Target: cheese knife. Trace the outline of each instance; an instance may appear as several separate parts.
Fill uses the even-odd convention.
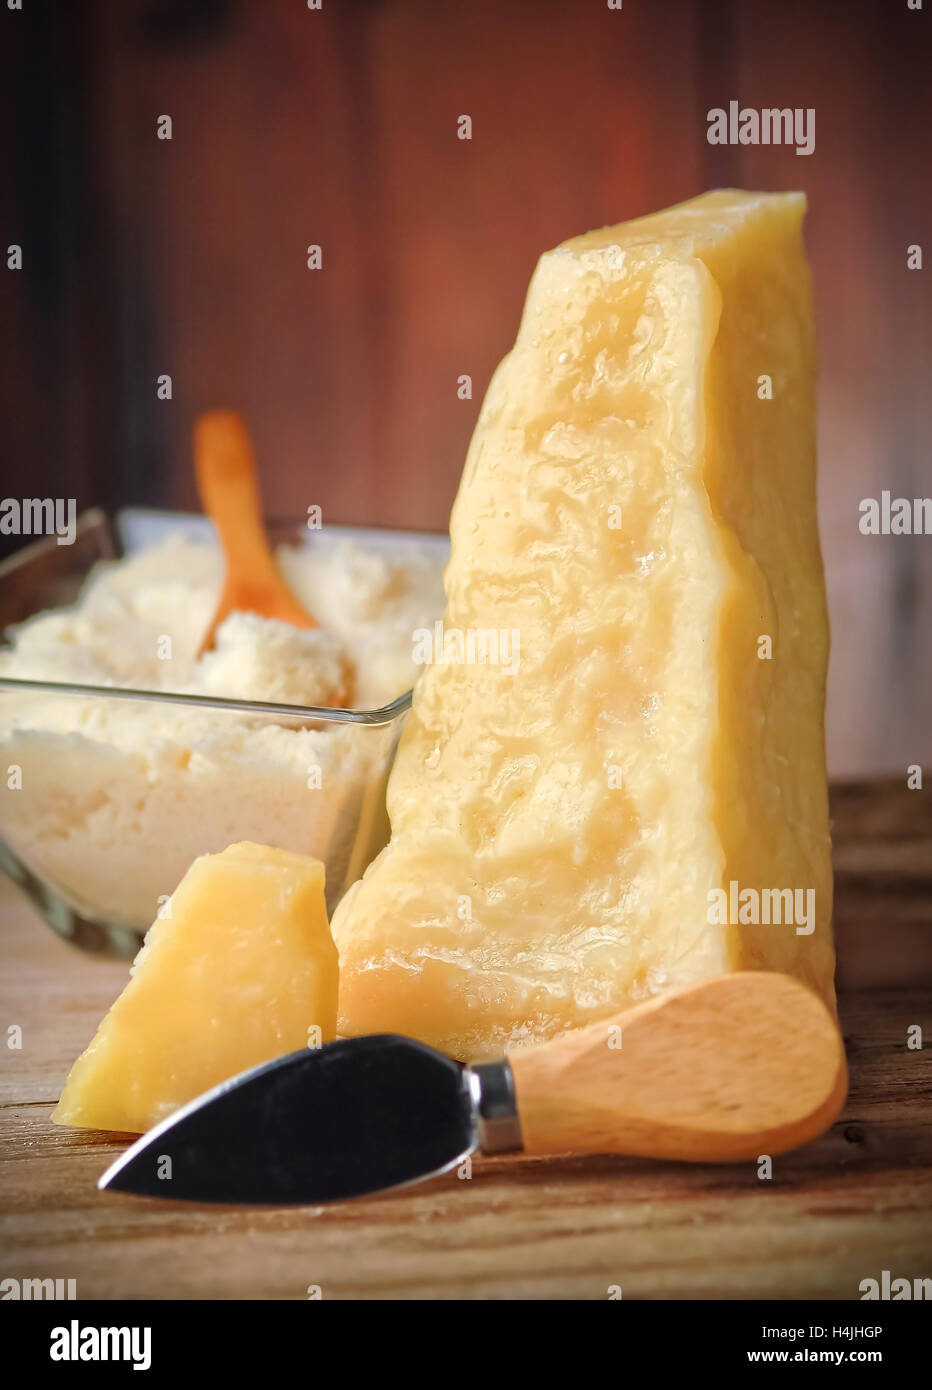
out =
[[[796,1148],[826,1131],[842,1109],[847,1089],[846,1057],[835,1017],[822,1001],[796,978],[769,972],[738,972],[646,1001],[614,1017],[564,1034],[544,1044],[515,1050],[505,1059],[464,1066],[428,1046],[397,1035],[375,1035],[341,1040],[286,1056],[236,1076],[189,1103],[143,1136],[104,1173],[97,1186],[131,1194],[208,1202],[312,1206],[362,1196],[436,1176],[457,1166],[471,1153],[600,1153],[710,1162],[746,1161]]]

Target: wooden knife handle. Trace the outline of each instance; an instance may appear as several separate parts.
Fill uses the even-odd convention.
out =
[[[738,972],[665,996],[654,998],[621,1014],[541,1045],[509,1053],[526,1153],[606,1153],[713,1162],[750,1160],[796,1148],[824,1132],[841,1111],[848,1086],[843,1044],[835,1018],[819,998],[795,978],[770,972]]]

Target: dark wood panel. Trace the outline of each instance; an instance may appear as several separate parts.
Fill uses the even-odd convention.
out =
[[[481,394],[497,360],[510,346],[530,272],[539,251],[584,227],[616,220],[690,194],[700,182],[702,130],[668,148],[664,129],[651,119],[650,84],[661,81],[683,114],[693,93],[693,6],[675,0],[664,17],[654,8],[624,20],[605,9],[581,26],[578,10],[551,3],[441,7],[420,3],[325,8],[317,14],[294,5],[220,6],[213,35],[156,40],[131,5],[107,4],[108,93],[99,118],[112,132],[107,150],[121,249],[118,297],[130,321],[135,379],[127,383],[134,419],[159,446],[162,497],[190,504],[188,437],[193,412],[224,400],[249,414],[266,467],[270,509],[297,513],[316,500],[332,518],[444,529]],[[154,378],[163,369],[174,376],[174,401],[156,404]],[[323,246],[323,270],[307,271],[304,250],[310,242]],[[155,140],[155,116],[173,116],[173,140]],[[457,399],[457,377],[466,372],[475,381],[472,401]],[[473,140],[457,140],[457,117],[473,118]],[[659,60],[645,69],[645,51]]]
[[[932,494],[929,273],[905,270],[905,246],[930,239],[930,14],[877,0],[676,0],[623,7],[530,0],[443,7],[421,0],[328,4],[318,13],[290,0],[82,0],[2,13],[5,98],[10,115],[9,223],[29,242],[29,276],[4,272],[4,472],[16,480],[9,490],[75,495],[81,501],[193,506],[188,437],[195,412],[222,403],[243,409],[255,431],[270,511],[297,514],[316,501],[327,519],[443,529],[487,378],[513,338],[528,278],[541,250],[582,229],[649,211],[717,184],[806,189],[822,354],[820,507],[835,639],[828,716],[830,767],[846,775],[932,762],[927,690],[932,680],[932,544],[927,537],[860,537],[857,506],[864,496]],[[730,101],[816,108],[816,153],[706,143],[706,111]],[[173,375],[173,401],[155,399],[159,373]],[[323,245],[323,270],[305,268],[308,243]],[[158,115],[173,116],[173,141],[156,140]],[[458,115],[472,116],[473,140],[456,140]],[[457,399],[457,377],[472,376],[473,399]]]
[[[93,146],[96,124],[90,96],[105,63],[98,9],[49,0],[45,6],[26,6],[22,12],[0,8],[0,118],[4,134],[0,149],[0,467],[4,495],[74,496],[80,510],[98,502],[111,507],[119,501],[118,463],[123,443],[119,426],[121,399],[114,374],[120,350],[112,272],[114,248],[109,210],[113,184],[108,171],[98,169]],[[22,270],[7,269],[7,249],[12,243],[22,247]],[[17,539],[0,535],[0,554],[16,547]]]
[[[813,268],[821,360],[820,407],[820,518],[834,637],[829,689],[829,761],[834,769],[901,768],[932,759],[929,695],[932,678],[932,536],[863,536],[858,529],[860,500],[889,491],[894,496],[932,495],[932,468],[927,441],[932,433],[932,396],[925,381],[932,356],[932,276],[907,269],[907,246],[925,241],[928,253],[932,218],[932,109],[930,15],[873,0],[844,5],[803,0],[763,0],[754,6],[736,5],[737,87],[729,94],[745,104],[815,109],[815,153],[800,157],[790,148],[737,146],[735,178],[743,186],[804,189],[809,199],[806,237]]]
[[[380,513],[397,522],[443,526],[481,397],[496,363],[512,344],[530,274],[541,251],[582,230],[627,218],[689,195],[700,182],[702,143],[696,127],[684,140],[668,141],[667,123],[683,123],[694,99],[694,16],[690,4],[637,7],[624,16],[594,6],[585,17],[577,6],[482,3],[450,9],[421,2],[379,9],[372,36],[376,156],[384,266],[390,294],[379,373],[385,392],[380,429],[385,461]],[[669,96],[663,121],[653,120],[650,91],[661,87]],[[464,372],[473,378],[474,401],[457,401],[456,380]],[[472,140],[456,140],[456,122],[461,113],[472,117]]]

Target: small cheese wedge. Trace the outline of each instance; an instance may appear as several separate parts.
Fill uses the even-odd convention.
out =
[[[815,355],[810,280],[801,240],[804,197],[719,191],[645,219],[580,236],[542,257],[533,278],[516,343],[493,378],[477,424],[452,517],[446,617],[431,645],[388,788],[392,841],[339,906],[332,925],[341,956],[341,1032],[406,1032],[468,1060],[592,1022],[655,993],[739,968],[786,970],[833,999],[832,886],[823,729],[828,632],[815,495]]]
[[[334,1036],[339,965],[324,906],[324,865],[300,854],[244,842],[194,861],[159,919],[151,927],[131,970],[131,979],[101,1023],[91,1044],[74,1064],[52,1119],[57,1124],[141,1133],[196,1096],[238,1072]]]

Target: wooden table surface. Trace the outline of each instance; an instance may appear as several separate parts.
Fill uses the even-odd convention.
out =
[[[841,1014],[851,1070],[851,1093],[843,1116],[825,1137],[802,1151],[775,1159],[772,1180],[760,1180],[756,1165],[690,1166],[606,1157],[476,1160],[470,1179],[453,1173],[418,1187],[329,1209],[237,1210],[99,1194],[94,1181],[123,1145],[101,1134],[55,1128],[48,1120],[67,1070],[126,978],[126,967],[81,955],[55,939],[8,883],[0,885],[2,1025],[22,1027],[22,1049],[4,1048],[0,1076],[0,1278],[75,1278],[78,1298],[307,1298],[309,1287],[325,1298],[607,1298],[613,1285],[627,1298],[859,1298],[859,1282],[888,1268],[894,1277],[932,1277],[932,817],[928,793],[886,784],[838,788],[835,793],[836,909]],[[908,1048],[908,1029],[918,1023],[924,1030],[924,1049]]]

